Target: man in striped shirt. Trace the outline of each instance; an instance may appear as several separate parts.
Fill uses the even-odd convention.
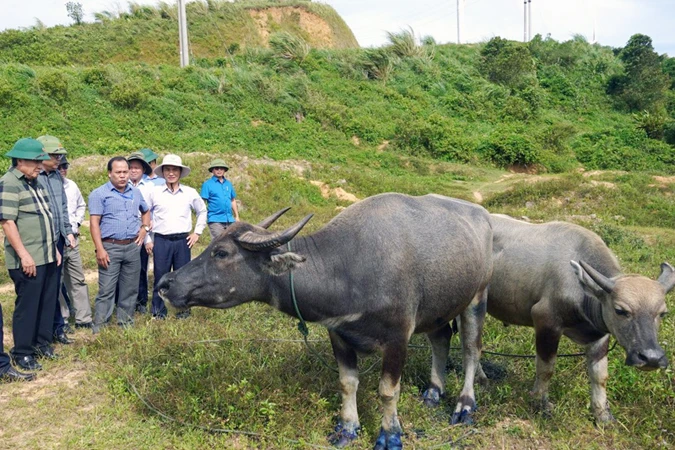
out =
[[[53,215],[50,209],[48,194],[37,181],[42,166],[41,161],[49,159],[42,144],[35,139],[25,138],[19,140],[6,155],[12,158],[12,166],[0,180],[0,223],[4,231],[5,263],[15,287],[16,297],[12,324],[14,341],[14,346],[10,353],[16,365],[23,370],[37,371],[43,367],[36,361],[38,357],[56,358],[52,345],[53,339],[52,326],[56,300],[56,269],[62,258],[57,250]]]

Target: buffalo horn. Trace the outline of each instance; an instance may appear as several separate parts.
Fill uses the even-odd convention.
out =
[[[288,207],[287,207],[273,214],[262,221],[257,226],[266,229],[270,226],[280,217],[289,210],[292,208]]]
[[[586,272],[593,280],[597,284],[602,288],[605,292],[610,293],[614,290],[615,286],[615,282],[609,278],[608,278],[599,272],[591,266],[583,261],[579,261],[579,263]]]
[[[248,231],[242,234],[235,239],[246,249],[252,251],[258,251],[276,248],[290,241],[306,224],[314,215],[310,214],[291,227],[283,231],[270,234],[264,234],[253,231]]]
[[[675,285],[675,278],[674,273],[675,271],[671,265],[665,262],[661,264],[661,273],[657,281],[663,285],[667,293],[672,290]]]

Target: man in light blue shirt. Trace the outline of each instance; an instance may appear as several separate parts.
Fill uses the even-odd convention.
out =
[[[128,184],[129,164],[125,157],[114,157],[108,163],[109,182],[91,192],[89,199],[90,221],[90,231],[95,247],[97,261],[99,268],[99,291],[96,298],[93,330],[96,334],[111,318],[114,306],[115,291],[119,289],[117,316],[117,324],[125,326],[132,325],[138,290],[140,267],[140,249],[150,228],[150,212],[141,192],[136,188]]]
[[[239,217],[236,200],[236,192],[231,182],[226,179],[224,175],[229,169],[222,159],[215,159],[211,163],[208,169],[213,176],[204,182],[201,189],[201,197],[208,205],[208,210],[207,221],[212,241],[232,223],[239,220]]]

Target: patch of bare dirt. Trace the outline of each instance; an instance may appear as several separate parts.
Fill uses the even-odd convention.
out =
[[[327,22],[321,18],[300,7],[272,7],[263,9],[250,9],[249,13],[255,22],[259,33],[266,47],[269,42],[270,31],[277,27],[284,22],[291,21],[307,33],[311,38],[311,43],[313,47],[320,48],[330,48],[334,47],[333,31]]]
[[[387,149],[390,143],[391,142],[387,140],[383,140],[377,148],[378,151],[381,152]]]
[[[360,200],[354,195],[347,192],[343,189],[339,187],[337,188],[331,189],[329,185],[320,181],[312,180],[309,182],[320,189],[322,197],[327,198],[334,196],[342,201],[347,201],[353,203]]]

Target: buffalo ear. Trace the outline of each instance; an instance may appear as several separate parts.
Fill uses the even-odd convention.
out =
[[[657,281],[662,284],[666,292],[666,293],[673,289],[675,285],[675,270],[671,265],[666,262],[661,264],[661,273]]]
[[[608,278],[605,277],[590,266],[582,261],[579,262],[571,260],[570,263],[578,277],[580,282],[584,288],[586,290],[593,294],[597,298],[601,298],[612,291],[614,282]]]
[[[270,260],[265,265],[267,270],[274,275],[281,275],[300,266],[307,259],[299,254],[287,251],[285,252],[275,252],[270,255]]]

